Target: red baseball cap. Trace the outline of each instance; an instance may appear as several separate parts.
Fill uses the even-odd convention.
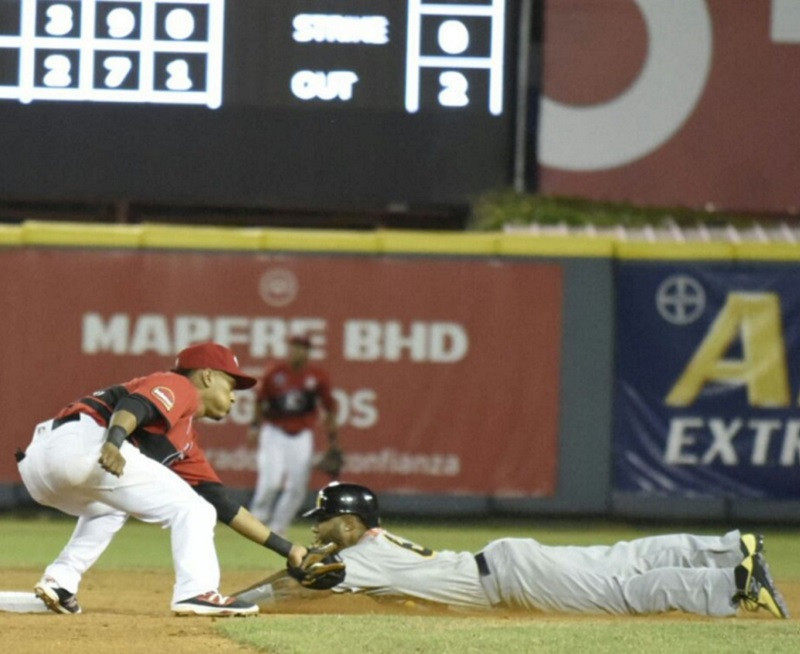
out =
[[[225,372],[235,379],[235,389],[240,390],[253,387],[257,382],[255,378],[245,375],[241,370],[237,359],[232,350],[222,345],[212,342],[205,342],[187,347],[178,353],[174,369],[181,370],[190,370],[207,368]]]

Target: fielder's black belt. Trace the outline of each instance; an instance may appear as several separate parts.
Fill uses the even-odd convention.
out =
[[[80,413],[75,413],[66,416],[54,419],[52,423],[51,430],[57,429],[65,424],[76,421],[80,420]]]
[[[76,421],[80,419],[80,412],[63,417],[54,419],[52,423],[51,430],[54,430],[68,423]],[[16,462],[19,463],[26,457],[26,453],[19,449],[18,447],[14,454]]]
[[[478,569],[480,576],[490,576],[491,572],[487,564],[484,554],[481,551],[474,556]]]

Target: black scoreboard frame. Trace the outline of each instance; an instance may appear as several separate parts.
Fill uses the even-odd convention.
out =
[[[199,96],[188,105],[170,101],[164,76],[152,76],[163,94],[144,98],[81,97],[77,74],[61,99],[47,98],[42,73],[31,72],[34,87],[25,98],[0,97],[0,201],[95,202],[130,202],[224,207],[379,211],[410,206],[464,205],[485,191],[513,184],[518,118],[520,0],[205,0],[225,4],[219,103]],[[80,31],[87,0],[0,0],[0,94],[5,83],[7,96],[23,66],[2,37],[13,30],[13,12],[25,3],[37,5],[37,21],[27,25],[37,37],[30,69],[41,68],[49,55],[70,47],[69,38]],[[96,36],[113,8],[140,21],[147,16],[136,8],[155,1],[159,21],[171,10],[194,13],[200,35],[183,56],[193,74],[211,75],[212,63],[194,68],[212,31],[203,21],[213,13],[197,9],[204,0],[92,0],[97,14],[84,27]],[[427,57],[434,65],[417,69],[417,105],[409,109],[409,16],[412,6],[429,12],[417,18],[419,57]],[[55,5],[75,8],[75,25],[49,45],[43,13]],[[450,71],[455,82],[467,84],[466,106],[443,95],[442,72]],[[105,74],[97,52],[125,57],[100,41],[84,40],[82,48],[93,49],[95,81]],[[498,4],[503,5],[503,31],[480,9]],[[499,33],[502,37],[502,67],[498,71],[492,48]],[[169,38],[155,30],[149,37],[157,49]],[[163,52],[147,60],[155,65],[166,56]],[[77,64],[74,53],[57,61]],[[347,42],[348,19],[356,42]],[[136,88],[129,78],[122,91]]]

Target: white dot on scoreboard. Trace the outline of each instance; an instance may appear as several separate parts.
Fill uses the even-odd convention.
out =
[[[174,9],[167,14],[165,22],[165,29],[170,38],[177,40],[184,40],[192,36],[195,30],[195,20],[193,15],[188,9]]]
[[[136,15],[130,9],[121,7],[111,10],[106,19],[109,37],[120,39],[125,38],[132,34],[136,27]]]
[[[444,52],[453,55],[457,55],[466,51],[469,46],[470,38],[469,31],[462,21],[454,20],[447,20],[441,23],[438,32],[438,41],[439,45]]]

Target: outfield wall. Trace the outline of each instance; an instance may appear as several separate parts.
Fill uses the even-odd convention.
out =
[[[635,420],[625,422],[617,367],[625,350],[653,353],[643,370],[669,385],[668,372],[658,372],[664,361],[684,361],[691,353],[691,338],[673,351],[657,325],[637,336],[635,317],[620,341],[619,319],[632,299],[641,304],[637,315],[645,316],[653,308],[651,291],[620,295],[621,275],[645,276],[666,266],[665,276],[690,275],[711,264],[720,290],[712,309],[719,309],[746,271],[766,266],[764,294],[777,270],[789,275],[781,288],[791,289],[798,249],[736,246],[658,246],[617,243],[609,239],[541,237],[504,234],[370,233],[150,226],[92,226],[30,223],[0,229],[0,337],[5,345],[0,392],[4,422],[0,445],[9,455],[0,459],[0,507],[29,503],[9,454],[25,444],[32,427],[84,392],[170,365],[173,355],[190,341],[212,338],[232,345],[246,370],[258,375],[268,359],[285,355],[287,335],[300,331],[312,335],[314,358],[329,368],[340,404],[341,438],[349,457],[344,476],[377,489],[393,513],[432,514],[602,515],[674,517],[761,518],[765,510],[781,520],[800,515],[790,482],[798,461],[791,444],[795,399],[783,407],[747,408],[770,415],[748,416],[738,396],[725,401],[730,414],[698,455],[704,434],[678,433],[680,460],[672,462],[677,480],[662,487],[636,486],[636,475],[619,466],[658,439],[658,429],[637,429]],[[252,413],[252,395],[244,394],[224,424],[199,424],[203,444],[224,481],[245,499],[255,480],[253,455],[244,438]],[[739,455],[732,425],[755,420],[760,459]],[[697,485],[697,478],[748,477],[748,465],[761,462],[756,482],[765,492],[738,492],[728,483]],[[771,421],[782,421],[783,450],[770,459]],[[663,411],[658,388],[635,405]],[[661,479],[671,471],[660,458],[655,445],[653,479]],[[794,318],[793,298],[786,297],[787,322]],[[755,313],[743,329],[764,323]],[[795,340],[779,344],[791,354]],[[720,410],[704,408],[702,396],[693,411]],[[327,481],[315,472],[313,487]],[[635,439],[641,432],[651,437],[642,444]],[[663,422],[682,418],[664,414]],[[646,335],[647,348],[636,345]]]
[[[617,515],[687,517],[727,516],[734,521],[752,520],[797,521],[800,516],[798,469],[800,458],[800,269],[796,244],[721,244],[673,247],[633,244],[618,246],[615,267],[615,382],[612,436],[612,510]]]

